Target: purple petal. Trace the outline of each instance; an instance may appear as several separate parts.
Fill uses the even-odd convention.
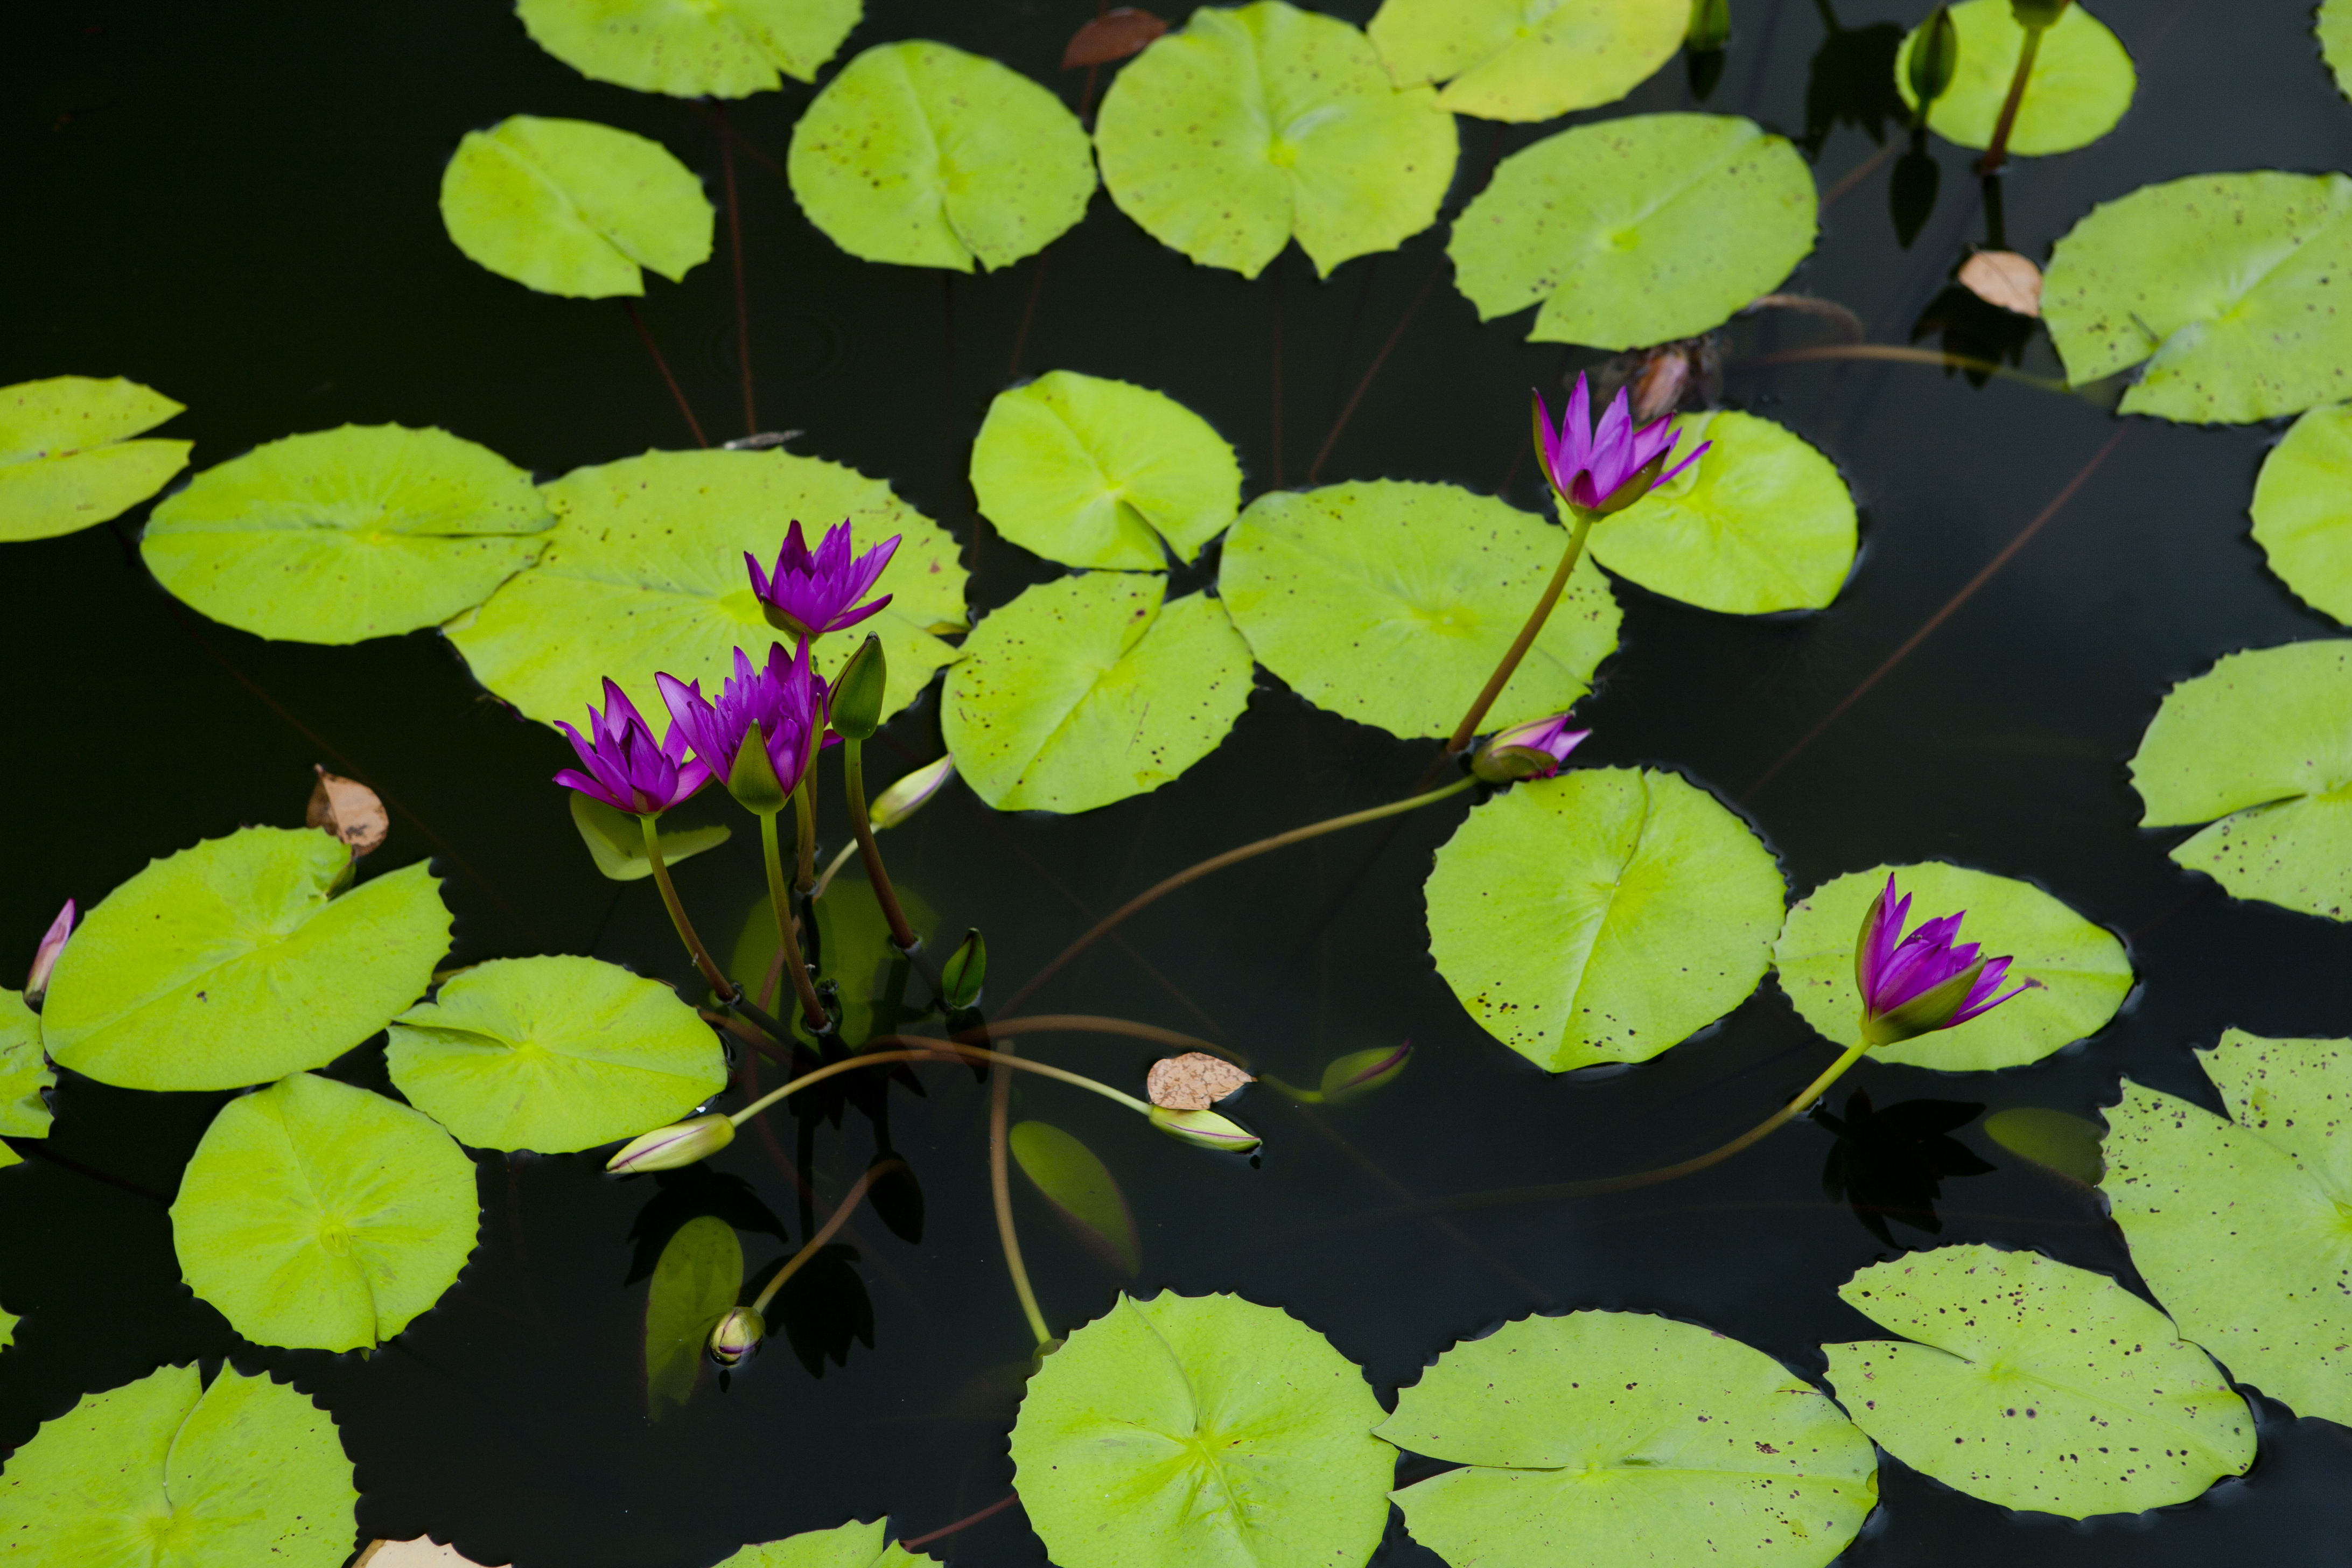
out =
[[[1618,488],[1634,465],[1629,463],[1632,425],[1626,391],[1621,388],[1603,415],[1593,436],[1591,454],[1584,466],[1593,474],[1595,488],[1604,500]]]
[[[1711,440],[1701,444],[1671,468],[1662,473],[1654,485],[1654,489],[1664,485],[1677,477],[1697,461],[1700,456],[1712,447]]]
[[[1592,449],[1589,389],[1586,376],[1580,373],[1569,398],[1562,423],[1561,448],[1567,470],[1571,473],[1588,468]]]

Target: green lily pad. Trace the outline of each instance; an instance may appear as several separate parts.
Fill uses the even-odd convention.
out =
[[[725,1220],[706,1214],[688,1220],[667,1241],[651,1278],[646,1303],[645,1354],[649,1419],[658,1422],[667,1407],[683,1407],[690,1399],[700,1373],[708,1336],[722,1316],[738,1304],[743,1283],[743,1258],[737,1233]]]
[[[1298,9],[1279,0],[1261,0],[1235,10],[1202,6],[1182,29],[1157,39],[1116,76],[1097,112],[1096,143],[1105,184],[1117,205],[1153,237],[1198,262],[1255,277],[1295,237],[1323,276],[1350,258],[1392,248],[1433,224],[1459,154],[1455,124],[1426,87],[1397,89],[1366,36],[1337,18]]]
[[[534,561],[553,521],[529,474],[487,449],[438,429],[350,426],[280,439],[206,471],[156,508],[142,537],[142,556],[166,591],[212,618],[267,638],[341,645],[440,624],[484,599],[502,582]]]
[[[2352,0],[2324,0],[2316,14],[2316,31],[2323,56],[2335,77],[2340,90],[2352,97]]]
[[[739,98],[779,88],[781,75],[809,83],[862,17],[862,0],[699,0],[686,5],[672,0],[518,0],[517,14],[532,40],[551,55],[590,79],[678,97]]]
[[[1820,1568],[1844,1550],[1877,1501],[1876,1458],[1870,1443],[1825,1396],[1761,1352],[1703,1328],[1643,1313],[1591,1310],[1520,1320],[1447,1351],[1399,1401],[1377,1434],[1400,1447],[1465,1466],[1394,1492],[1414,1538],[1450,1563],[1522,1568],[1567,1563],[1699,1563],[1721,1560],[1772,1568]]]
[[[0,1309],[0,1350],[13,1348],[15,1330],[23,1320],[20,1316]],[[0,1481],[0,1487],[5,1487],[5,1481]]]
[[[2011,1152],[2087,1187],[2098,1184],[2105,1168],[2101,1128],[2078,1117],[2046,1107],[2014,1107],[1986,1115],[1982,1124],[1985,1134]]]
[[[369,1091],[304,1072],[224,1105],[190,1158],[171,1211],[175,1250],[190,1289],[221,1311],[236,1332],[258,1344],[342,1351],[376,1345],[398,1333],[454,1283],[476,1244],[479,1215],[474,1167],[450,1136],[424,1113]]]
[[[2097,206],[2055,244],[2045,277],[2042,311],[2071,382],[2080,385],[2147,363],[2120,403],[2121,411],[2189,422],[2247,422],[2283,416],[2352,396],[2352,314],[2337,309],[2344,279],[2352,273],[2352,176],[2263,172],[2197,175],[2147,186]]]
[[[1016,1492],[1050,1559],[1064,1568],[1196,1568],[1209,1563],[1265,1568],[1350,1568],[1368,1560],[1384,1529],[1394,1453],[1371,1435],[1383,1412],[1360,1373],[1317,1332],[1284,1311],[1222,1294],[1190,1299],[1169,1293],[1142,1302],[1123,1295],[1106,1315],[1078,1330],[1030,1377],[1011,1440]]]
[[[1315,705],[1407,738],[1448,736],[1538,604],[1567,545],[1568,532],[1498,500],[1450,485],[1373,480],[1262,495],[1247,508],[1222,549],[1219,591],[1256,658]],[[1587,561],[1580,560],[1566,592],[1488,718],[1496,730],[1565,710],[1587,694],[1593,670],[1615,648],[1619,613],[1605,578]]]
[[[439,196],[442,219],[454,244],[477,265],[536,290],[581,299],[643,295],[642,268],[676,281],[710,256],[715,216],[698,178],[656,142],[593,122],[520,115],[465,136],[444,173]]]
[[[2255,1458],[2253,1415],[2201,1349],[2179,1340],[2167,1316],[2109,1278],[2032,1254],[1971,1245],[1943,1247],[1864,1268],[1839,1289],[1843,1300],[1876,1323],[1913,1339],[1823,1345],[1832,1388],[1863,1430],[1899,1460],[1957,1489],[2001,1506],[2074,1517],[2139,1511],[2192,1500],[2222,1476],[2243,1474]]]
[[[167,1366],[143,1379],[80,1400],[12,1455],[0,1479],[0,1535],[17,1560],[52,1568],[225,1568],[229,1564],[268,1563],[276,1568],[338,1568],[351,1555],[357,1490],[331,1415],[292,1388],[225,1366],[206,1388],[195,1366]]]
[[[0,388],[0,542],[26,541],[66,534],[109,521],[162,489],[184,465],[193,443],[184,440],[131,438],[179,414],[184,405],[126,379],[61,376]]]
[[[369,1037],[422,994],[448,944],[451,917],[425,863],[414,864],[337,893],[352,862],[348,847],[319,830],[248,827],[152,862],[93,909],[62,952],[44,1006],[40,1026],[51,1059],[105,1084],[151,1090],[222,1089],[259,1083],[325,1065]]]
[[[1157,575],[1088,574],[1033,586],[979,624],[948,678],[941,710],[942,735],[961,773],[982,798],[999,810],[1085,811],[1162,787],[1214,750],[1238,720],[1252,689],[1251,653],[1221,601],[1202,593],[1163,605],[1167,580]]]
[[[2260,900],[2337,921],[2352,920],[2352,638],[2305,642],[2226,655],[2207,673],[2180,683],[2166,695],[2129,767],[2144,803],[2143,827],[2212,823],[2169,851],[2176,864],[2213,876],[2234,898]]]
[[[1623,117],[1559,132],[1502,160],[1486,187],[1455,221],[1448,246],[1458,288],[1485,321],[1541,304],[1528,338],[1622,350],[1706,333],[1780,283],[1813,247],[1818,199],[1810,170],[1790,142],[1739,117],[1673,113]]]
[[[21,993],[0,989],[0,1136],[32,1138],[47,1138],[53,1117],[42,1092],[56,1084],[44,1054],[39,1016],[24,1003]],[[0,1142],[0,1169],[21,1163],[22,1157]]]
[[[2235,1376],[2305,1414],[2352,1426],[2352,1311],[2343,1286],[2352,1263],[2352,1137],[2345,1113],[2352,1099],[2352,1040],[2264,1039],[2232,1028],[2200,1059],[2231,1114],[2227,1121],[2183,1100],[2125,1080],[2122,1103],[2106,1112],[2108,1170],[2102,1184],[2138,1271],[2188,1335],[2224,1362]]]
[[[1131,1277],[1139,1271],[1139,1242],[1130,1209],[1114,1177],[1099,1158],[1077,1138],[1050,1124],[1029,1120],[1013,1125],[1007,1136],[1008,1148],[1018,1167],[1065,1220],[1087,1240],[1090,1247],[1124,1276]]]
[[[2341,622],[2352,623],[2352,405],[2336,405],[2307,411],[2264,458],[2252,498],[2252,536],[2264,552],[2271,568],[2300,599]]]
[[[655,693],[654,673],[662,670],[715,695],[740,645],[757,661],[776,640],[751,591],[743,556],[748,552],[770,564],[791,520],[816,531],[848,519],[859,552],[898,534],[902,543],[877,587],[894,600],[853,636],[820,638],[814,652],[819,673],[834,676],[870,630],[881,637],[890,675],[886,714],[897,713],[920,693],[931,672],[958,655],[934,633],[962,628],[964,574],[954,538],[894,497],[887,485],[835,463],[778,451],[659,452],[574,471],[541,488],[557,521],[537,566],[510,579],[473,615],[450,625],[450,637],[481,683],[535,720],[581,723],[584,704],[603,704],[602,681],[608,675],[644,702]]]
[[[2137,79],[2129,56],[2112,31],[2077,3],[2069,5],[2043,35],[2006,148],[2011,155],[2034,156],[2063,153],[2089,145],[2113,130],[2131,104]],[[1958,44],[1957,70],[1948,88],[1930,107],[1928,127],[1958,146],[1987,148],[2012,83],[2025,37],[2008,0],[1962,0],[1949,8]],[[1905,37],[1894,66],[1895,85],[1904,102],[1916,112],[1916,100],[1909,78],[1909,60],[1920,33],[1916,27]]]
[[[1042,249],[1081,220],[1097,184],[1089,143],[1077,117],[1046,89],[996,61],[931,41],[877,45],[856,57],[820,93],[794,125],[787,159],[790,187],[809,221],[848,253],[865,260],[971,271],[975,264],[999,269]]]
[[[898,955],[886,918],[861,874],[843,873],[814,904],[821,974],[837,983],[839,1013],[835,1021],[844,1040],[856,1044],[880,1031],[877,1016],[886,1011],[886,987]],[[730,956],[730,977],[743,984],[755,999],[776,957],[777,944],[772,905],[763,895],[748,909]],[[937,928],[937,916],[926,901],[902,879],[892,884],[907,919],[919,938]],[[780,978],[773,1009],[791,1024],[801,1016],[792,987]],[[926,994],[919,980],[911,983],[911,994],[918,1005]]]
[[[1685,0],[1557,0],[1549,5],[1521,0],[1385,0],[1366,30],[1398,87],[1450,82],[1436,99],[1437,107],[1450,112],[1507,121],[1535,121],[1615,101],[1651,76],[1681,48],[1692,16]]]
[[[1913,896],[1908,924],[1966,910],[1960,940],[1979,944],[1986,957],[2013,956],[2003,991],[2032,978],[2042,985],[1954,1027],[1874,1049],[1874,1059],[1947,1071],[1986,1071],[2035,1062],[2106,1026],[2135,984],[2130,961],[2120,940],[2032,883],[1936,861],[1848,873],[1824,883],[1791,908],[1773,951],[1782,987],[1807,1023],[1842,1048],[1857,1041],[1861,1003],[1854,977],[1854,947],[1864,912],[1893,873],[1899,892]]]
[[[1857,545],[1857,510],[1833,464],[1798,436],[1768,419],[1734,411],[1682,416],[1675,421],[1681,437],[1673,461],[1711,440],[1714,447],[1680,476],[1593,526],[1588,546],[1600,564],[1655,592],[1717,612],[1749,615],[1826,607],[1850,574]]]
[[[1771,854],[1741,818],[1679,775],[1646,770],[1585,768],[1520,784],[1473,811],[1438,855],[1424,889],[1433,961],[1459,1001],[1490,1034],[1548,1071],[1650,1059],[1727,1012],[1752,992],[1768,966],[1769,944],[1783,915],[1784,881]]]
[[[601,874],[611,879],[626,882],[646,879],[653,873],[638,818],[573,791],[569,794],[571,816]],[[659,832],[659,846],[666,868],[730,841],[732,828],[723,823],[690,828],[665,828]]]
[[[905,1568],[919,1564],[936,1565],[939,1561],[926,1554],[913,1553],[887,1537],[887,1519],[884,1518],[866,1523],[853,1521],[831,1530],[807,1531],[778,1541],[747,1546],[718,1564],[716,1568]]]
[[[391,1023],[386,1055],[392,1079],[403,1096],[470,1147],[566,1153],[633,1136],[681,1119],[726,1086],[725,1058],[711,1029],[669,986],[592,958],[566,955],[488,961],[452,977],[432,1001],[415,1005]]]
[[[1171,552],[1187,563],[1238,514],[1242,475],[1234,451],[1204,419],[1164,395],[1115,380],[1058,370],[996,395],[973,447],[970,476],[982,511],[1003,536],[1044,557],[1081,568],[1160,570]]]

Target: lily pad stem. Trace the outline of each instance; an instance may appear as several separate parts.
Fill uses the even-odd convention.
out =
[[[1148,1118],[1152,1109],[1148,1103],[1092,1079],[1061,1068],[995,1050],[950,1041],[907,1036],[877,1036],[868,1045],[912,1046],[919,1048],[866,1050],[810,1071],[778,1087],[729,1117],[737,1127],[786,1097],[843,1073],[864,1067],[918,1061],[977,1060],[1037,1073],[1093,1091]]]
[[[919,942],[905,915],[885,868],[871,826],[863,780],[861,740],[850,738],[844,741],[845,786],[853,828],[870,886],[889,927],[893,941],[902,952],[913,954]]]
[[[1046,1346],[1054,1338],[1039,1306],[1022,1256],[1011,1204],[1007,1159],[1011,1073],[1002,1071],[992,1085],[989,1129],[989,1172],[994,1215],[1010,1278],[1031,1331],[1039,1346]],[[1010,1047],[1010,1039],[1000,1042]]]
[[[784,970],[793,982],[803,1016],[813,1032],[821,1037],[833,1033],[834,1024],[816,994],[798,942],[782,869],[775,811],[760,813],[763,854],[772,904]]]
[[[1530,616],[1447,742],[1444,756],[1449,759],[1459,755],[1469,747],[1484,721],[1544,627],[1562,595],[1583,548],[1596,513],[1579,508],[1572,510],[1575,520],[1561,561]]]
[[[848,1218],[877,1178],[907,1168],[905,1161],[893,1158],[876,1163],[860,1176],[824,1224],[763,1288],[750,1308],[754,1314],[764,1315],[772,1299],[790,1279],[829,1242]]]
[[[2007,148],[2045,28],[2027,26],[2018,64],[1989,143],[1977,163],[1978,174],[1989,175],[1999,172],[2005,163]]]

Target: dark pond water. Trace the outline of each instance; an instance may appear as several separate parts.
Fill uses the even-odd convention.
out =
[[[1936,856],[2030,879],[2127,937],[2143,984],[2099,1037],[2030,1068],[1960,1079],[1867,1062],[1851,1081],[1879,1103],[1946,1099],[2093,1113],[2129,1077],[2213,1104],[2189,1052],[2231,1023],[2271,1035],[2342,1035],[2352,1013],[2352,931],[2221,896],[2141,831],[2123,766],[2164,689],[2228,650],[2334,633],[2265,573],[2244,510],[2269,431],[2117,422],[2095,402],[1918,366],[1748,363],[1819,333],[1787,316],[1731,327],[1727,399],[1784,421],[1836,458],[1864,509],[1863,562],[1829,613],[1752,621],[1707,615],[1622,585],[1623,647],[1605,668],[1584,759],[1678,766],[1750,812],[1800,892],[1845,869]],[[908,1537],[956,1521],[1008,1493],[1006,1369],[1030,1346],[988,1217],[985,1089],[933,1068],[929,1099],[895,1098],[891,1127],[929,1201],[919,1245],[856,1217],[854,1268],[811,1295],[797,1331],[845,1352],[814,1374],[782,1345],[657,1426],[644,1416],[644,1227],[756,1199],[799,1241],[809,1221],[787,1170],[805,1135],[824,1211],[875,1152],[862,1120],[746,1138],[690,1182],[609,1184],[591,1158],[479,1158],[482,1244],[457,1288],[373,1360],[253,1348],[179,1285],[163,1205],[220,1096],[129,1095],[63,1074],[49,1153],[0,1178],[0,1300],[26,1319],[0,1371],[0,1446],[20,1443],[79,1396],[197,1356],[289,1374],[332,1410],[358,1471],[362,1536],[451,1536],[473,1558],[534,1568],[691,1568],[754,1541],[887,1510]],[[1819,1379],[1822,1342],[1874,1334],[1833,1287],[1891,1247],[1822,1189],[1830,1134],[1803,1123],[1697,1178],[1614,1197],[1400,1214],[1405,1199],[1496,1191],[1649,1165],[1707,1148],[1790,1093],[1832,1056],[1769,982],[1720,1026],[1632,1071],[1548,1079],[1467,1019],[1428,962],[1418,888],[1462,804],[1261,860],[1166,901],[1038,998],[1215,1036],[1297,1081],[1339,1053],[1410,1037],[1419,1052],[1400,1085],[1313,1121],[1259,1092],[1246,1109],[1269,1142],[1256,1168],[1152,1138],[1089,1097],[1023,1084],[1016,1101],[1103,1151],[1130,1196],[1145,1243],[1137,1290],[1236,1291],[1316,1324],[1388,1394],[1453,1342],[1533,1310],[1646,1309],[1713,1325]],[[278,436],[354,421],[441,425],[547,475],[688,438],[621,306],[533,296],[461,258],[436,215],[439,170],[461,132],[518,111],[599,120],[656,137],[716,181],[719,146],[705,109],[585,81],[531,45],[504,6],[88,4],[18,9],[0,51],[11,224],[0,378],[123,374],[184,399],[199,468]],[[987,399],[1014,376],[1067,366],[1167,389],[1239,447],[1255,492],[1317,474],[1452,480],[1538,505],[1521,400],[1582,361],[1475,319],[1444,269],[1442,227],[1319,282],[1296,250],[1255,283],[1190,266],[1098,198],[1088,220],[1040,258],[972,279],[852,261],[805,224],[773,167],[806,89],[736,105],[760,422],[874,475],[966,537],[979,607],[1049,572],[976,523],[962,462]],[[0,950],[26,952],[65,894],[90,901],[151,858],[247,822],[298,822],[313,762],[371,780],[394,805],[387,865],[433,856],[457,914],[457,959],[575,951],[691,980],[650,888],[598,879],[548,777],[562,742],[486,699],[435,634],[334,649],[259,642],[176,608],[104,528],[7,550],[0,648],[20,707],[5,794],[15,859],[0,895]],[[1016,982],[1127,893],[1221,847],[1402,793],[1428,752],[1316,711],[1266,679],[1224,747],[1168,790],[1074,819],[994,816],[959,789],[894,837],[893,866],[952,930],[984,926],[998,974]],[[2007,243],[2036,258],[2095,201],[2190,171],[2342,166],[2352,130],[2296,4],[2111,0],[2098,8],[2138,61],[2139,96],[2120,131],[2084,153],[2018,165],[2003,192]],[[1848,1563],[2336,1563],[2352,1514],[2352,1433],[2261,1402],[2259,1461],[2191,1505],[2084,1526],[2010,1514],[1884,1461],[1882,1503]],[[1748,0],[1710,107],[1818,139],[1825,234],[1792,286],[1850,305],[1880,341],[1901,342],[1987,219],[1959,151],[1940,146],[1944,204],[1906,252],[1889,216],[1873,125],[1822,122],[1840,52],[1825,4]],[[2026,1168],[1969,1126],[1957,1137],[1998,1169],[1946,1182],[1939,1238],[2024,1247],[2138,1283],[2096,1199]],[[1078,100],[1085,78],[1055,66],[1090,3],[870,4],[848,47],[927,36],[993,55]],[[724,251],[680,287],[654,282],[645,318],[709,426],[740,433]],[[1048,1318],[1066,1332],[1120,1289],[1022,1192],[1024,1235]],[[749,835],[680,870],[685,897],[723,932],[760,897]],[[1042,1560],[1017,1508],[935,1547],[974,1565]],[[1552,130],[1465,121],[1456,212],[1496,158]],[[878,773],[938,753],[935,697],[887,731]],[[1118,1080],[1149,1053],[1071,1038],[1054,1056]],[[1848,27],[1917,21],[1920,0],[1839,0]],[[1687,103],[1681,61],[1607,114]],[[1394,349],[1335,438],[1334,417],[1391,340]],[[375,1046],[335,1070],[387,1089]],[[871,1307],[870,1342],[855,1337],[850,1271]],[[1382,1562],[1435,1563],[1393,1531]],[[1933,617],[2038,524],[1948,619]],[[747,1230],[754,1268],[785,1245]],[[2059,374],[2038,336],[2024,367]]]

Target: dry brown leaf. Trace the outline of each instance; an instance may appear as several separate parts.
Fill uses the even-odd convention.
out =
[[[1959,270],[1957,281],[1988,303],[2027,317],[2039,318],[2043,278],[2036,266],[2023,256],[2010,251],[1982,250],[1971,255]]]
[[[364,856],[383,845],[388,834],[389,816],[378,795],[364,785],[314,765],[318,779],[306,813],[306,826],[325,829],[349,846],[355,856]]]
[[[1168,30],[1168,24],[1154,14],[1120,5],[1087,22],[1071,37],[1061,64],[1066,69],[1107,64],[1133,56]]]
[[[457,1552],[453,1546],[433,1542],[428,1536],[407,1541],[374,1540],[362,1551],[351,1568],[485,1568]]]
[[[1147,1092],[1153,1105],[1171,1110],[1202,1110],[1255,1079],[1238,1067],[1214,1056],[1194,1052],[1156,1061],[1148,1074]]]

